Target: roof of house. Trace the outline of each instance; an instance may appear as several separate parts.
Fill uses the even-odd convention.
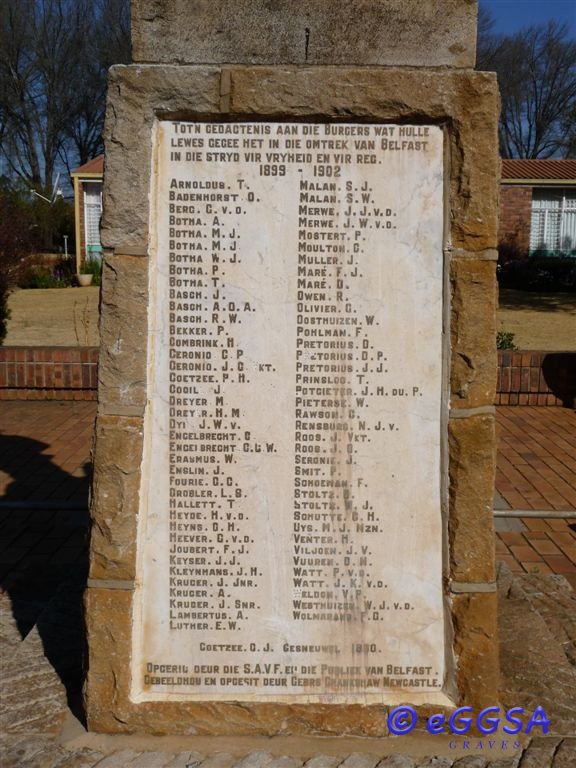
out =
[[[506,182],[536,182],[551,183],[565,182],[576,183],[576,160],[549,160],[527,159],[502,159],[501,181]]]
[[[102,154],[90,160],[81,166],[73,170],[71,175],[77,176],[92,175],[103,175],[104,171],[104,155]]]

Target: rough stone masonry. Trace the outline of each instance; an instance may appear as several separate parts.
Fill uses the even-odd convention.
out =
[[[86,596],[89,660],[86,692],[89,726],[93,731],[192,734],[293,734],[386,736],[386,712],[400,701],[414,704],[420,716],[466,704],[477,710],[497,703],[496,597],[492,521],[495,444],[494,417],[498,94],[494,75],[474,71],[477,3],[467,0],[433,2],[211,2],[140,0],[132,4],[134,64],[111,70],[106,125],[106,166],[103,241],[105,245],[97,431],[94,462],[90,580]]]

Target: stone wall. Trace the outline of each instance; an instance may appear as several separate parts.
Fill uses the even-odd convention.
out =
[[[269,64],[392,66],[473,68],[475,63],[476,33],[476,0],[442,0],[442,12],[434,0],[349,0],[345,5],[318,0],[237,0],[213,0],[193,3],[189,0],[135,0],[132,4],[133,56],[134,63],[194,64],[215,63]]]

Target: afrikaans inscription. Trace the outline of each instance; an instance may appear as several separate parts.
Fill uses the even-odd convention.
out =
[[[133,628],[132,695],[134,700],[227,700],[327,702],[439,701],[445,673],[445,636],[442,577],[443,280],[443,135],[440,127],[410,125],[158,122],[155,135],[156,168],[152,186],[151,251],[147,408],[139,524],[138,577]]]

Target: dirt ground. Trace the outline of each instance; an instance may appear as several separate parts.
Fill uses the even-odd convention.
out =
[[[99,287],[32,290],[17,290],[11,296],[9,302],[11,313],[5,345],[33,345],[81,346],[98,344],[98,309]],[[516,346],[523,350],[560,351],[576,351],[576,293],[541,294],[502,289],[500,293],[500,307],[497,314],[497,330],[513,333]]]
[[[538,293],[519,291],[511,289],[501,289],[497,319],[497,330],[514,333],[514,344],[521,350],[556,351],[576,351],[576,293]]]

